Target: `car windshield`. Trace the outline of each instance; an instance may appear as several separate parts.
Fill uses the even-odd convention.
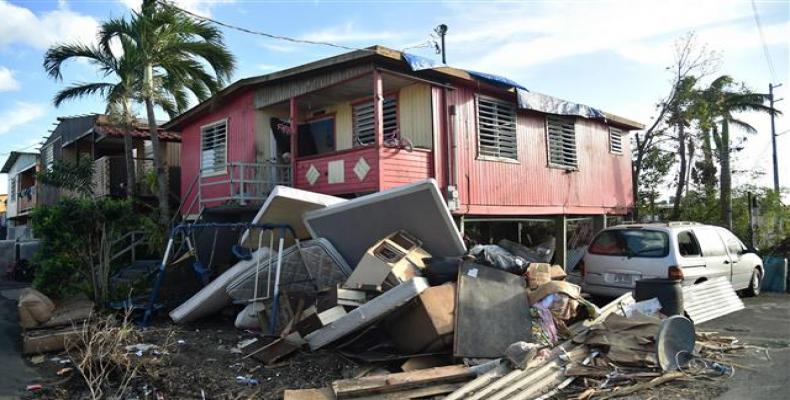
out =
[[[668,235],[664,232],[640,229],[615,229],[605,231],[599,234],[590,246],[588,250],[591,254],[616,256],[639,257],[663,257],[667,255],[669,247],[668,242]]]

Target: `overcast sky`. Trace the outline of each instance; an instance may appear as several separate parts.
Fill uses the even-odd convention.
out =
[[[688,31],[696,31],[700,42],[722,53],[719,74],[730,74],[756,91],[766,91],[769,81],[788,83],[790,1],[755,1],[774,72],[772,77],[750,1],[524,1],[520,2],[334,1],[275,2],[256,0],[178,0],[182,7],[215,19],[256,30],[303,39],[327,41],[357,48],[377,44],[399,49],[425,43],[436,24],[448,24],[447,47],[448,63],[454,66],[505,75],[529,89],[586,104],[649,124],[657,101],[667,92],[669,77],[664,69],[672,62],[673,42]],[[53,127],[56,117],[105,111],[97,98],[72,102],[56,109],[51,103],[52,94],[69,82],[98,80],[90,64],[73,62],[65,70],[63,83],[48,80],[41,65],[46,47],[62,41],[93,41],[97,24],[103,19],[126,15],[140,0],[0,1],[0,163],[13,150],[33,151]],[[279,41],[234,31],[225,31],[229,48],[238,58],[238,69],[233,80],[266,73],[340,53],[338,49]],[[735,169],[766,172],[755,182],[769,187],[772,183],[770,134],[767,116],[743,116],[760,131],[746,140],[745,149],[736,156]],[[778,137],[782,186],[790,187],[790,133]],[[790,93],[782,86],[776,96],[789,98],[778,107],[790,113]],[[777,119],[777,133],[790,129],[788,116]],[[427,57],[438,57],[428,48],[408,50]],[[0,174],[0,194],[7,190],[6,177]],[[753,180],[745,174],[736,176],[736,184]]]

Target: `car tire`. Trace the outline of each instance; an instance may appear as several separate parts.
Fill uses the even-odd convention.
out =
[[[758,267],[753,270],[753,271],[749,286],[745,291],[745,297],[754,297],[760,295],[760,287],[762,279],[762,275]]]

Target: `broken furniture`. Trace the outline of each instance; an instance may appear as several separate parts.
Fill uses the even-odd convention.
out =
[[[294,239],[310,239],[310,235],[303,223],[302,216],[307,212],[347,201],[345,199],[333,196],[303,190],[285,186],[277,185],[272,190],[252,221],[253,224],[263,223],[270,224],[289,225],[293,230],[293,236],[289,232],[284,239],[284,244],[287,248],[295,243]],[[254,228],[243,232],[240,242],[249,248],[256,248],[259,230]],[[263,232],[263,243],[269,243],[270,239],[267,232]]]
[[[434,256],[462,256],[466,250],[460,234],[439,190],[435,180],[428,179],[346,201],[321,209],[308,212],[304,215],[304,223],[313,238],[322,237],[328,239],[350,265],[357,265],[367,250],[382,238],[398,230],[403,229],[423,241],[423,248]]]
[[[345,282],[344,287],[353,289],[374,288],[380,288],[387,289],[417,276],[421,276],[421,271],[425,266],[422,260],[431,256],[421,248],[422,242],[404,230],[400,230],[387,236],[367,250],[349,278]]]
[[[457,357],[490,358],[501,357],[509,345],[517,341],[528,340],[531,336],[531,317],[529,309],[529,302],[525,288],[526,283],[523,277],[498,269],[469,262],[463,264],[459,270],[456,303],[454,346],[453,354]]]
[[[82,330],[82,322],[89,318],[94,309],[94,303],[83,294],[58,303],[54,302],[42,293],[32,288],[26,288],[21,292],[18,304],[18,310],[20,325],[23,329],[23,354],[30,354],[64,350],[68,340],[73,340],[78,338]]]
[[[361,329],[376,322],[390,313],[402,306],[425,290],[429,287],[426,278],[416,277],[395,287],[357,308],[326,326],[309,334],[305,338],[312,350],[316,350],[325,346],[350,333]]]
[[[311,333],[328,325],[338,319],[348,314],[347,313],[343,306],[336,306],[322,311],[318,311],[315,306],[311,306],[304,311],[302,319],[295,324],[295,328],[300,335],[304,337]]]
[[[449,283],[439,286],[429,287],[387,319],[384,324],[385,329],[399,351],[405,354],[427,353],[439,350],[452,345],[453,340],[456,288],[456,284]]]

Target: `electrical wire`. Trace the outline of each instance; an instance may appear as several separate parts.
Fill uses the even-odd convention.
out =
[[[773,62],[767,43],[761,22],[759,16],[755,0],[751,0],[752,9],[754,18],[759,34],[761,42],[763,47],[764,53],[771,77],[772,82],[778,82],[776,72],[774,67]]]
[[[161,4],[168,6],[199,20],[212,23],[226,28],[231,29],[245,33],[256,35],[268,38],[301,44],[319,45],[337,48],[346,50],[363,51],[374,53],[375,51],[370,49],[360,48],[342,45],[325,41],[319,41],[295,38],[258,31],[222,22],[218,20],[200,15],[179,7],[170,1],[166,0],[155,0]]]

